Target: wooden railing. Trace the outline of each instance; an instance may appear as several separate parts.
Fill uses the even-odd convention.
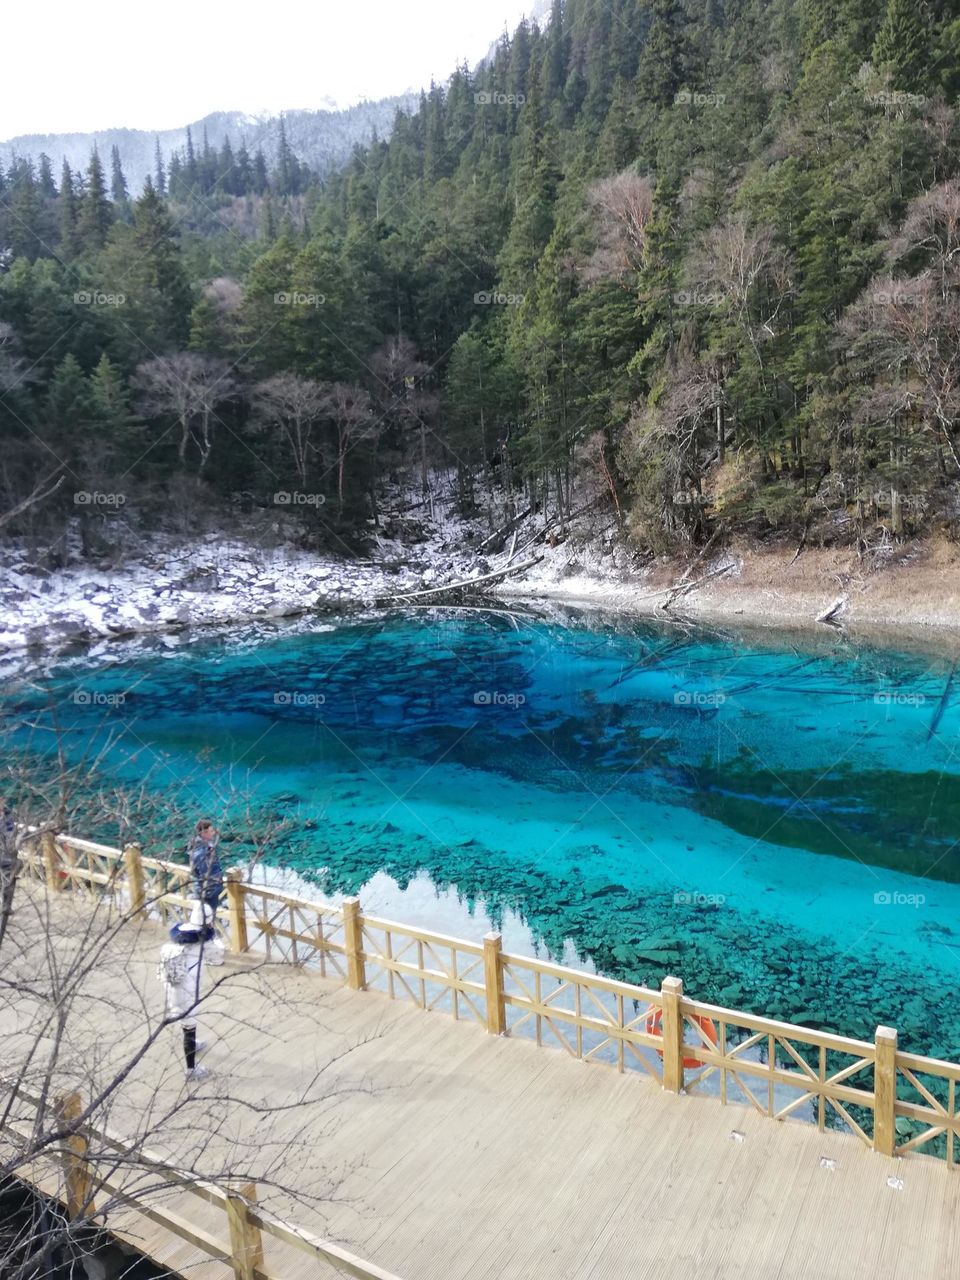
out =
[[[352,1276],[360,1280],[399,1280],[395,1276],[335,1245],[289,1224],[262,1209],[257,1202],[257,1186],[247,1183],[229,1189],[178,1169],[142,1147],[134,1147],[104,1127],[75,1123],[83,1114],[83,1100],[75,1092],[56,1101],[56,1123],[71,1131],[66,1141],[29,1165],[17,1175],[44,1193],[50,1193],[46,1172],[53,1163],[61,1165],[64,1206],[69,1219],[96,1226],[98,1201],[104,1195],[200,1251],[205,1257],[226,1263],[237,1280],[288,1280],[277,1262],[272,1270],[265,1258],[265,1240],[275,1240],[328,1266],[335,1274]],[[134,1180],[148,1172],[150,1181],[202,1205],[210,1205],[221,1212],[223,1228],[217,1235],[196,1223],[182,1204],[177,1210],[157,1201],[156,1191],[147,1200],[124,1182],[120,1169]],[[13,1101],[27,1104],[5,1128],[5,1134],[28,1149],[43,1099],[18,1083],[4,1086]],[[142,1252],[146,1233],[138,1229],[135,1242]]]
[[[873,1041],[859,1040],[691,1000],[677,977],[666,977],[658,991],[503,951],[500,934],[490,933],[478,944],[365,914],[355,898],[336,906],[244,882],[240,871],[227,872],[230,943],[235,952],[259,951],[272,960],[316,968],[322,975],[339,977],[355,990],[379,990],[391,998],[477,1021],[492,1034],[523,1035],[558,1047],[575,1058],[649,1075],[670,1092],[715,1092],[721,1103],[741,1102],[775,1119],[809,1119],[820,1128],[844,1128],[885,1156],[923,1150],[955,1164],[960,1133],[957,1098],[960,1064],[900,1052],[893,1028],[877,1027]],[[66,836],[41,836],[24,855],[24,868],[57,892],[66,887],[82,893],[113,893],[126,907],[166,919],[186,912],[189,873],[183,865],[144,858],[134,845],[122,852]]]

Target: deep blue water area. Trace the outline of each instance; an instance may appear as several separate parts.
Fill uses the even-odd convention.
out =
[[[838,633],[809,638],[743,636],[662,624],[571,616],[564,623],[502,612],[451,609],[348,619],[330,624],[172,641],[74,659],[5,691],[6,751],[51,755],[55,720],[70,760],[102,753],[103,792],[89,819],[102,839],[119,838],[104,797],[142,785],[156,807],[143,832],[150,852],[168,856],[176,840],[161,818],[208,812],[223,825],[226,852],[249,858],[255,835],[266,840],[266,858],[331,892],[361,891],[372,880],[393,886],[386,913],[442,928],[448,919],[411,889],[428,879],[442,901],[451,889],[485,923],[520,918],[538,947],[635,981],[655,984],[671,972],[697,997],[866,1037],[879,1021],[897,1026],[906,1047],[951,1058],[960,1056],[960,683],[947,656],[855,645]]]

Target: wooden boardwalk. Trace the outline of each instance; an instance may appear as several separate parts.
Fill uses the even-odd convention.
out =
[[[148,1145],[173,1163],[186,1158],[214,1179],[228,1167],[262,1183],[261,1201],[268,1209],[406,1280],[640,1280],[667,1277],[847,1280],[933,1280],[960,1274],[960,1176],[932,1157],[884,1158],[854,1139],[797,1121],[777,1122],[744,1107],[720,1105],[711,1098],[668,1094],[649,1079],[578,1061],[520,1038],[489,1037],[479,1025],[355,991],[316,975],[247,957],[227,957],[226,970],[234,975],[211,1000],[201,1019],[212,1076],[186,1111],[174,1110],[183,1088],[173,1029],[137,1068],[109,1116],[113,1132],[134,1132],[147,1115],[158,1123]],[[84,1016],[101,1035],[105,1053],[121,1054],[141,1039],[146,1020],[159,1017],[160,993],[154,969],[163,930],[147,921],[124,926],[124,984],[120,989],[105,963],[99,1000],[95,978]],[[235,1271],[136,1215],[111,1219],[144,1252],[195,1280],[227,1280]],[[265,1269],[283,1280],[333,1275],[325,1265],[267,1239]],[[223,1212],[177,1192],[163,1201],[205,1230],[223,1238]],[[0,1020],[7,1051],[16,1052],[17,1024]],[[165,1128],[158,1120],[168,1107],[176,1119]]]

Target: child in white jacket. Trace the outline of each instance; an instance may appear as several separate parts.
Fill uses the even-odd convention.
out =
[[[165,1020],[182,1022],[185,1073],[188,1080],[203,1080],[209,1073],[206,1068],[196,1065],[196,1055],[202,1047],[197,1041],[196,1009],[202,997],[203,964],[222,965],[224,960],[224,947],[212,925],[212,911],[206,904],[195,902],[189,922],[175,925],[170,930],[170,941],[161,948],[158,976],[164,987],[165,999]]]

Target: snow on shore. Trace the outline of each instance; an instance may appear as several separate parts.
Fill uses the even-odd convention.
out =
[[[0,549],[0,652],[40,647],[47,649],[117,637],[296,615],[321,607],[371,606],[377,598],[412,591],[457,576],[480,576],[485,563],[463,546],[450,545],[437,535],[419,547],[402,548],[395,542],[380,539],[373,555],[365,560],[312,554],[290,545],[264,549],[253,541],[213,534],[188,543],[157,534],[113,570],[92,567],[74,555],[65,567],[52,571],[33,563],[27,550],[9,545]]]

